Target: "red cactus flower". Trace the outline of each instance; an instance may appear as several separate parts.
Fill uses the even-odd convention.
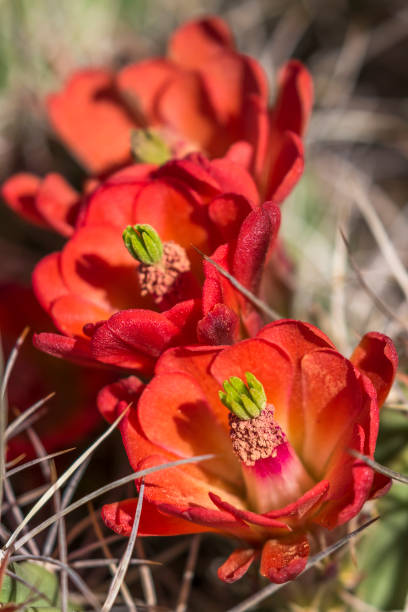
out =
[[[383,494],[389,486],[389,481],[349,454],[351,448],[370,457],[374,455],[378,428],[379,410],[391,386],[397,366],[397,357],[392,341],[378,333],[366,333],[349,361],[339,354],[329,339],[313,325],[291,320],[282,320],[266,326],[253,338],[228,347],[180,347],[168,350],[157,363],[156,374],[121,423],[121,434],[133,470],[212,452],[215,458],[205,462],[157,471],[145,477],[145,490],[139,535],[172,535],[205,531],[219,532],[239,539],[239,546],[219,569],[219,578],[230,583],[244,575],[253,561],[260,556],[260,574],[279,584],[296,577],[304,568],[317,531],[323,528],[332,529],[347,522],[359,512],[366,500]],[[137,498],[104,506],[103,515],[105,523],[118,533],[129,534],[135,513]],[[121,382],[120,394],[113,388],[105,389],[99,396],[99,407],[111,419],[136,395],[131,380]]]
[[[279,74],[277,99],[274,108],[268,108],[268,88],[262,69],[255,60],[238,53],[235,49],[233,38],[226,24],[216,16],[186,23],[173,34],[166,58],[149,59],[125,67],[116,75],[105,69],[81,70],[72,76],[62,91],[49,97],[48,104],[49,117],[56,132],[91,174],[101,175],[131,163],[131,130],[153,128],[165,142],[172,157],[181,157],[192,151],[201,152],[210,158],[226,156],[250,170],[259,188],[262,199],[280,203],[300,178],[303,167],[302,137],[309,117],[312,101],[312,87],[309,72],[296,60],[288,62]],[[53,173],[42,180],[30,174],[18,174],[4,185],[3,195],[8,204],[21,215],[41,225],[48,225],[66,235],[70,235],[78,212],[79,195],[61,178]]]
[[[245,286],[255,290],[271,243],[277,233],[280,219],[278,207],[270,203],[259,206],[256,186],[248,173],[234,163],[224,159],[209,161],[198,153],[181,160],[169,162],[158,169],[142,164],[131,166],[110,177],[95,190],[81,210],[78,227],[61,252],[48,255],[36,267],[33,277],[34,290],[38,299],[65,337],[52,334],[41,334],[34,339],[38,347],[53,354],[87,362],[95,361],[150,372],[158,356],[170,346],[200,342],[211,343],[231,343],[243,334],[250,334],[259,322],[253,311],[231,292],[214,292],[211,282],[206,283],[205,309],[201,302],[203,275],[202,257],[194,247],[208,254],[220,246],[228,253],[228,265]],[[159,262],[136,261],[125,246],[122,237],[123,229],[136,224],[149,224],[165,244]]]
[[[72,443],[76,444],[99,424],[101,419],[96,406],[95,397],[98,390],[112,380],[112,375],[98,369],[89,369],[85,377],[81,368],[72,364],[64,364],[41,353],[32,346],[31,338],[27,338],[21,348],[16,362],[13,368],[7,389],[10,418],[15,418],[15,411],[22,412],[41,399],[54,391],[56,395],[46,403],[47,412],[35,422],[34,427],[39,434],[45,447],[49,452],[59,449],[68,448]],[[50,325],[48,318],[38,304],[31,290],[17,284],[1,284],[0,289],[0,323],[1,341],[4,358],[7,359],[18,337],[26,326],[47,329]],[[27,456],[36,455],[27,435],[22,433],[8,440],[7,451],[10,459],[23,453]]]

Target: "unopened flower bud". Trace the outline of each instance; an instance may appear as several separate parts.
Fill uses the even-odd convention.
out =
[[[150,129],[140,129],[136,130],[132,130],[131,137],[131,150],[136,161],[140,163],[148,163],[162,165],[171,158],[171,152],[169,147],[165,141],[157,131]]]
[[[130,254],[141,263],[148,265],[153,265],[159,263],[162,258],[163,252],[163,245],[157,233],[152,226],[145,224],[137,224],[133,226],[127,226],[122,234],[124,243]]]

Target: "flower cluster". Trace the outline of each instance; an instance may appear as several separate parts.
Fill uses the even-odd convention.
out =
[[[129,460],[134,471],[211,452],[211,460],[158,471],[147,475],[139,535],[173,535],[206,531],[221,532],[242,542],[219,569],[219,577],[229,583],[241,578],[259,556],[261,574],[277,583],[292,579],[303,570],[319,529],[340,526],[356,515],[366,501],[385,493],[390,483],[349,453],[350,448],[373,458],[377,439],[379,412],[394,379],[398,359],[391,341],[379,333],[366,334],[348,361],[319,329],[301,321],[280,320],[265,326],[259,311],[220,270],[219,266],[257,297],[262,299],[278,237],[282,203],[304,170],[302,138],[311,109],[312,89],[309,72],[297,61],[289,61],[280,72],[275,105],[269,108],[266,78],[256,61],[237,52],[228,27],[216,17],[186,23],[172,36],[166,57],[130,64],[116,74],[106,70],[83,70],[72,76],[62,91],[48,98],[49,118],[56,132],[89,174],[80,194],[56,173],[42,178],[27,174],[15,175],[3,185],[3,197],[16,212],[37,224],[56,230],[67,238],[64,247],[40,260],[33,273],[33,292],[59,333],[38,328],[33,344],[44,352],[78,363],[81,368],[101,366],[115,379],[98,392],[98,408],[110,423],[131,404],[119,427]],[[118,533],[130,534],[138,499],[129,499],[103,507],[104,522]],[[151,379],[146,386],[135,374]]]

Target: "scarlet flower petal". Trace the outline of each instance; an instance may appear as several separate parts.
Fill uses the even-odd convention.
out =
[[[1,189],[1,194],[6,202],[17,214],[31,222],[43,227],[48,226],[42,215],[37,208],[36,197],[42,180],[32,174],[26,173],[18,173],[7,180],[3,185]]]
[[[68,290],[62,278],[60,268],[60,253],[51,253],[43,258],[36,266],[33,272],[32,282],[34,291],[37,299],[44,309],[48,310],[56,299],[67,294]]]
[[[213,199],[209,206],[209,216],[221,233],[223,240],[227,241],[235,239],[244,220],[252,210],[248,200],[241,195],[233,194],[223,194]]]
[[[198,68],[205,61],[215,54],[225,49],[234,49],[234,43],[232,35],[226,23],[218,17],[213,16],[200,20],[194,20],[186,23],[175,32],[172,37],[169,44],[169,57],[180,66],[187,68]]]
[[[227,431],[207,402],[199,383],[186,374],[174,372],[168,374],[158,375],[148,384],[138,403],[138,419],[145,436],[153,443],[169,452],[181,457],[189,457],[213,452],[215,458],[206,462],[204,467],[228,481],[235,482],[240,480],[240,467],[232,450]]]
[[[307,537],[301,533],[281,539],[273,539],[267,540],[263,547],[261,559],[260,573],[272,582],[280,584],[293,579],[303,571],[306,565],[310,550],[310,546]]]
[[[291,531],[291,528],[285,523],[275,519],[266,514],[260,514],[234,507],[233,505],[225,501],[218,496],[211,492],[209,492],[209,497],[218,508],[228,512],[237,518],[245,522],[267,528],[273,533],[273,529],[277,531],[277,533],[284,531]]]
[[[142,509],[138,531],[138,535],[142,536],[157,535],[175,535],[195,533],[206,531],[206,529],[187,521],[167,515],[159,511],[154,504],[149,503],[145,498],[142,503]],[[104,505],[102,509],[102,518],[107,526],[119,535],[129,536],[132,528],[136,511],[138,498],[131,498],[120,502]]]
[[[259,552],[252,548],[238,548],[233,552],[218,570],[217,575],[223,582],[230,583],[235,582],[244,576],[253,562],[259,554]]]
[[[80,203],[80,194],[69,185],[62,176],[55,173],[51,173],[46,176],[39,187],[36,204],[39,212],[48,225],[65,236],[69,236],[73,233],[79,211]]]
[[[318,349],[304,356],[301,363],[302,391],[303,408],[303,446],[300,454],[304,459],[307,466],[320,477],[325,473],[329,459],[346,432],[356,424],[364,406],[361,386],[356,376],[353,366],[348,360],[332,349]]]
[[[398,365],[398,356],[391,340],[385,335],[375,332],[370,332],[363,337],[359,344],[355,349],[350,359],[352,363],[370,379],[376,389],[378,405],[381,406],[385,400],[393,383]]]
[[[143,383],[137,376],[130,376],[108,385],[107,385],[100,390],[97,397],[97,402],[98,408],[104,418],[111,423],[131,404],[135,405],[144,387]]]
[[[287,319],[282,319],[266,325],[258,334],[257,337],[262,338],[280,346],[286,350],[291,357],[292,361],[297,363],[305,354],[318,348],[336,348],[328,337],[316,327],[305,322]]]
[[[276,204],[280,204],[287,197],[299,180],[303,172],[304,166],[304,154],[302,140],[295,134],[289,131],[276,136],[274,146],[273,157],[267,162],[268,166],[268,176],[265,189],[265,199],[271,200]]]
[[[86,336],[83,329],[85,320],[88,325],[105,320],[110,316],[111,312],[88,300],[83,298],[79,295],[69,294],[57,298],[49,308],[49,312],[57,328],[63,333],[69,336],[78,337],[82,337]]]
[[[98,189],[94,193],[89,199],[82,221],[81,225],[107,225],[118,228],[120,234],[127,225],[134,223],[134,208],[137,197],[145,182],[143,178],[144,171],[140,180],[131,178],[125,178],[107,181]]]
[[[171,78],[165,86],[158,101],[158,117],[160,121],[177,133],[182,134],[189,142],[197,144],[197,148],[206,151],[215,148],[214,155],[223,154],[226,143],[222,142],[218,135],[216,118],[209,97],[202,80],[198,74],[193,72],[182,72]]]
[[[157,357],[178,337],[179,329],[162,314],[142,309],[129,309],[117,313],[95,331],[91,341],[92,353],[95,359],[112,365],[144,371],[151,371]]]
[[[285,518],[288,522],[288,524],[298,525],[305,522],[310,519],[317,509],[327,496],[330,486],[329,482],[326,480],[322,480],[311,489],[304,494],[299,499],[283,508],[270,512],[266,513],[265,516],[276,519]]]
[[[33,335],[33,343],[35,347],[51,355],[68,360],[81,365],[90,365],[95,367],[95,362],[90,352],[90,344],[88,340],[71,338],[57,334],[51,333],[41,333]]]
[[[80,71],[74,74],[61,92],[48,97],[48,112],[54,128],[62,139],[91,173],[102,173],[130,161],[130,131],[135,125],[135,121],[123,105],[115,87],[113,75],[109,71],[94,69]]]
[[[169,61],[164,59],[154,59],[140,62],[124,67],[119,73],[117,77],[117,84],[127,104],[143,125],[157,118],[157,105],[161,91],[168,81],[180,72],[179,68]]]
[[[217,304],[205,315],[206,316],[197,323],[197,336],[200,343],[206,345],[227,345],[232,344],[237,340],[239,332],[239,319],[237,314],[225,304]]]
[[[245,372],[249,371],[261,382],[264,387],[268,402],[274,405],[276,418],[282,428],[286,430],[285,425],[287,421],[290,395],[293,382],[293,367],[286,352],[281,348],[259,339],[247,340],[226,348],[218,354],[211,366],[211,373],[218,382],[221,388],[224,381],[233,375],[245,380]]]
[[[311,111],[313,100],[313,84],[310,74],[304,66],[297,60],[290,60],[281,70],[278,78],[279,82],[279,94],[272,115],[273,128],[282,132],[289,130],[300,136],[304,134]]]

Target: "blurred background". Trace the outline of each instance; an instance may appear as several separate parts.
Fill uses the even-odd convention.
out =
[[[317,323],[348,356],[360,336],[371,329],[389,334],[397,344],[401,361],[400,375],[382,415],[382,432],[376,460],[402,472],[408,473],[408,380],[407,373],[408,289],[408,4],[404,0],[133,0],[0,0],[0,182],[19,170],[42,174],[59,171],[78,189],[85,174],[56,139],[48,125],[44,105],[45,95],[60,88],[66,78],[80,66],[110,66],[117,69],[129,62],[164,53],[169,34],[185,20],[212,12],[225,18],[235,34],[239,50],[255,57],[266,71],[273,96],[277,70],[290,56],[303,60],[313,76],[316,100],[306,144],[306,174],[283,208],[282,238],[294,263],[293,277],[281,279],[292,295],[288,304],[282,304],[283,314]],[[356,546],[293,585],[286,586],[273,601],[266,601],[258,610],[346,610],[368,612],[379,610],[407,610],[408,490],[401,485],[394,485],[392,493],[376,508],[383,517]],[[3,205],[0,209],[0,281],[29,282],[32,267],[43,255],[59,247],[63,241],[54,234],[28,225]],[[211,538],[202,545],[191,601],[191,610],[221,609],[249,595],[258,586],[248,581],[227,587],[216,582],[215,569],[227,545]],[[147,554],[157,552],[158,544],[146,542]],[[168,589],[169,574],[163,574],[164,590]]]

